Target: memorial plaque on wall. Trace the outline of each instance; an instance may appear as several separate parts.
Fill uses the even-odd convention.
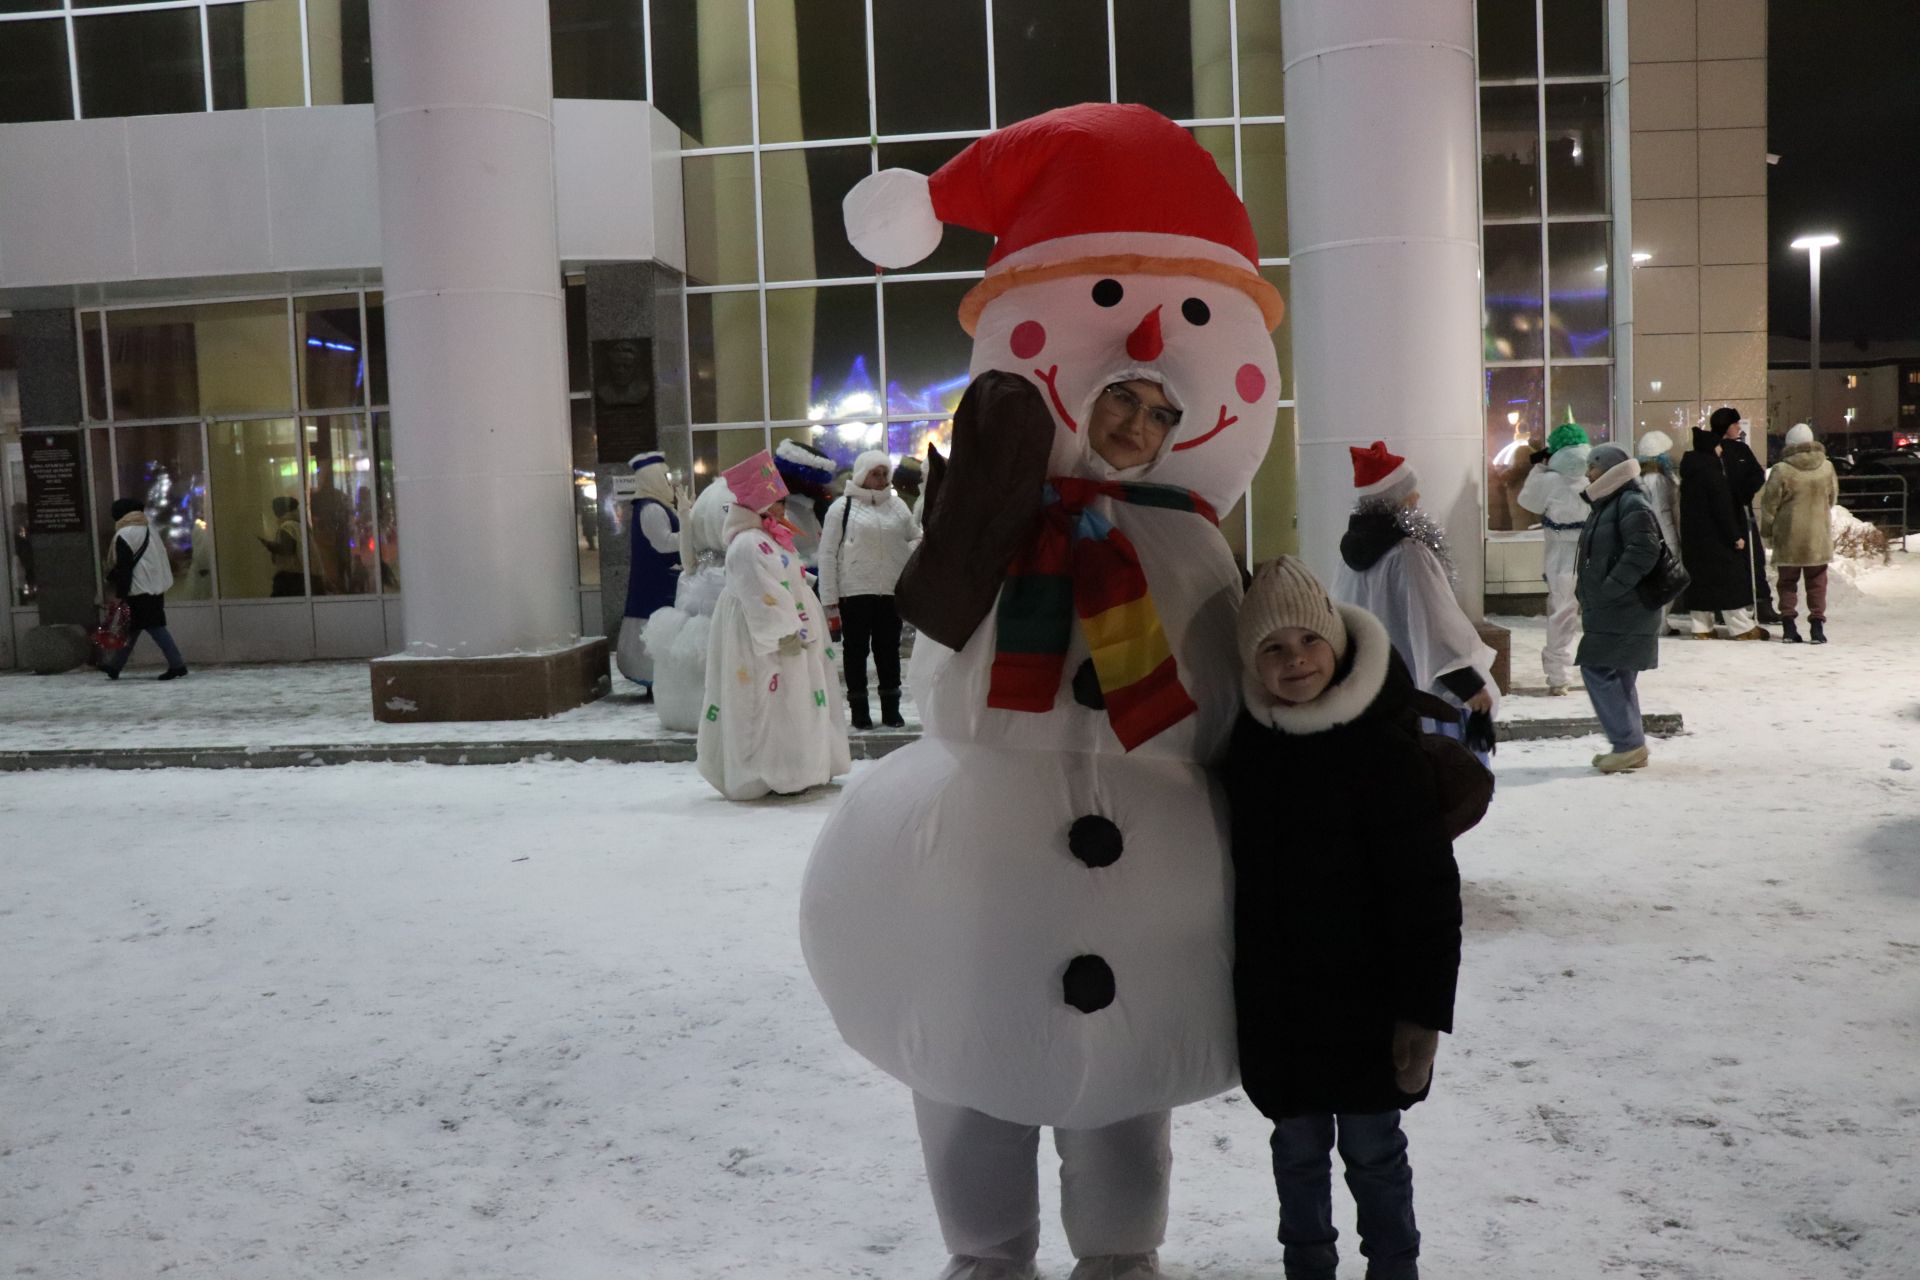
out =
[[[25,434],[22,438],[23,460],[25,466],[28,516],[29,535],[84,534],[87,530],[83,460],[83,435],[77,432]]]
[[[625,464],[635,453],[658,448],[652,377],[652,342],[644,337],[597,340],[592,349],[594,423],[597,439],[597,457],[600,462]]]

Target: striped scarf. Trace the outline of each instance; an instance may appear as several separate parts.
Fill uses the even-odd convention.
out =
[[[1086,638],[1110,724],[1125,749],[1129,752],[1198,710],[1183,684],[1152,600],[1136,548],[1121,531],[1089,506],[1101,496],[1132,504],[1196,513],[1217,525],[1218,515],[1197,494],[1171,486],[1056,477],[1047,482],[1042,513],[1031,541],[1012,560],[999,600],[996,628],[997,650],[990,673],[989,707],[1040,714],[1051,709],[1060,686],[1076,614]]]

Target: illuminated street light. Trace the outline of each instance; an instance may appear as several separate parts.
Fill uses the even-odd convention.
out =
[[[1818,415],[1818,380],[1820,369],[1820,267],[1822,250],[1840,245],[1840,238],[1834,233],[1810,233],[1791,241],[1790,248],[1809,253],[1810,279],[1810,403],[1809,423],[1817,432],[1819,428]]]

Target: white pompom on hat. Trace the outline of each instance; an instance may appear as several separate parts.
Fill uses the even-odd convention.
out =
[[[1641,460],[1647,460],[1672,452],[1673,442],[1667,434],[1656,429],[1645,433],[1640,438],[1636,447],[1636,457]]]
[[[1792,427],[1786,434],[1785,443],[1789,449],[1800,445],[1813,443],[1815,439],[1814,432],[1808,423],[1799,423]]]

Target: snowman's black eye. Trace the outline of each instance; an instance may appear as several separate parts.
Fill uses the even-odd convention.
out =
[[[1190,297],[1182,303],[1182,314],[1189,323],[1197,327],[1206,325],[1210,319],[1210,309],[1204,301],[1198,298]]]
[[[1092,300],[1098,305],[1104,308],[1110,308],[1119,304],[1124,296],[1124,289],[1118,280],[1105,278],[1097,282],[1091,289]]]

